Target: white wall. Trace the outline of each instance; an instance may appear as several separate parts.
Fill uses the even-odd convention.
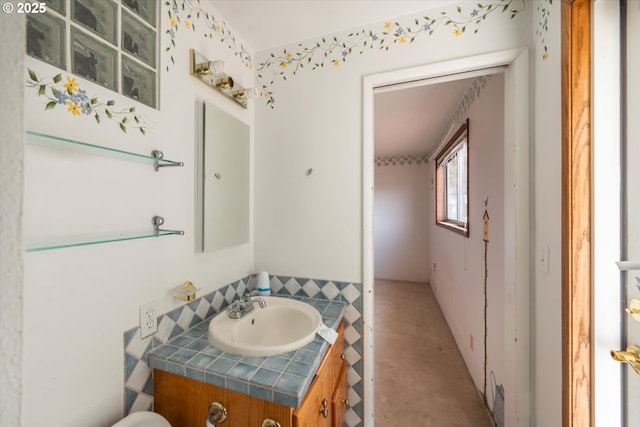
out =
[[[347,61],[334,68],[328,65],[312,70],[311,64],[293,74],[286,74],[286,81],[278,77],[278,70],[268,74],[275,100],[274,109],[264,104],[256,110],[256,232],[255,260],[257,268],[285,274],[358,281],[362,279],[361,213],[362,205],[362,133],[361,80],[363,76],[514,47],[531,46],[531,142],[530,162],[532,173],[531,185],[532,255],[548,245],[550,256],[548,273],[531,272],[531,379],[531,425],[561,425],[561,400],[560,237],[560,6],[558,2],[526,2],[527,9],[510,21],[507,16],[492,16],[485,20],[477,34],[468,31],[460,37],[452,37],[449,31],[439,29],[428,38],[418,38],[411,44],[401,45],[390,43],[389,50],[363,49],[364,53],[349,56]],[[316,39],[286,46],[292,52],[315,45]],[[258,63],[267,60],[271,54],[282,55],[283,49],[259,53]],[[320,174],[306,180],[303,171],[312,166]],[[339,42],[347,33],[335,34]],[[546,48],[547,58],[542,60]]]
[[[23,300],[23,252],[21,219],[23,207],[23,143],[24,125],[22,115],[23,108],[22,87],[13,83],[22,80],[23,70],[23,52],[12,48],[15,46],[24,46],[26,25],[25,20],[3,12],[0,16],[0,49],[2,53],[0,68],[3,101],[0,105],[0,193],[1,197],[0,210],[0,412],[0,426],[19,426],[21,417],[22,383]]]
[[[155,110],[77,77],[80,88],[103,101],[115,99],[115,108],[133,107],[147,118],[148,130],[146,137],[131,128],[125,135],[116,124],[104,118],[98,125],[92,116],[72,116],[63,105],[45,112],[43,97],[37,97],[35,89],[25,88],[26,129],[145,154],[161,149],[167,158],[185,162],[183,168],[165,168],[156,173],[148,164],[65,150],[49,151],[29,144],[25,146],[25,198],[24,231],[26,238],[95,232],[151,230],[151,216],[165,216],[165,228],[185,230],[185,235],[30,253],[25,254],[24,309],[24,368],[23,425],[30,426],[42,424],[86,427],[110,425],[123,415],[123,332],[138,325],[139,305],[156,300],[161,314],[181,303],[171,295],[171,290],[189,279],[205,294],[252,272],[253,243],[211,253],[195,254],[194,206],[195,182],[195,101],[204,99],[253,126],[253,108],[244,110],[220,96],[189,75],[188,48],[194,48],[210,58],[227,60],[227,72],[243,85],[250,85],[254,75],[225,44],[184,27],[184,18],[180,22],[172,52],[175,65],[164,51],[169,43],[167,9],[163,4],[160,14],[160,110]],[[40,77],[51,77],[61,71],[28,56],[25,64]],[[198,28],[205,29],[204,23],[193,18]],[[63,83],[69,73],[62,71]],[[26,68],[22,73],[23,79],[28,78]]]
[[[432,273],[430,283],[475,384],[479,392],[484,392],[484,337],[485,331],[484,308],[485,244],[483,238],[483,219],[485,208],[489,215],[489,242],[486,246],[487,288],[487,350],[488,354],[487,377],[487,397],[492,407],[489,377],[493,370],[497,384],[505,383],[505,364],[504,309],[506,289],[503,265],[515,260],[505,252],[504,194],[503,190],[505,178],[504,157],[504,74],[498,74],[493,76],[468,110],[469,126],[469,238],[462,236],[435,224],[434,209],[430,210],[429,225],[431,262],[437,266]],[[430,174],[434,177],[434,163],[430,162]],[[433,188],[430,193],[430,200],[436,200]]]
[[[107,205],[105,213],[117,215],[113,225],[136,227],[158,208],[172,227],[185,228],[185,236],[25,255],[24,312],[24,425],[36,424],[43,413],[51,425],[107,425],[122,413],[122,331],[136,325],[139,304],[158,299],[161,310],[176,304],[167,295],[170,288],[190,279],[207,292],[253,270],[266,269],[274,273],[354,281],[362,279],[362,182],[361,79],[365,75],[515,47],[533,46],[532,90],[536,99],[532,109],[534,220],[532,227],[535,249],[550,246],[549,273],[536,272],[532,286],[532,334],[533,425],[561,425],[560,235],[560,97],[560,2],[553,3],[545,36],[550,56],[543,62],[540,39],[534,32],[543,19],[535,6],[549,2],[526,2],[526,10],[510,20],[508,14],[489,16],[475,35],[471,30],[455,38],[447,26],[405,45],[390,44],[390,50],[366,49],[339,66],[311,70],[311,65],[282,81],[274,73],[274,110],[257,100],[255,128],[255,269],[251,268],[252,245],[208,255],[193,254],[194,100],[205,99],[251,123],[252,112],[239,112],[188,76],[186,49],[193,47],[213,58],[228,57],[231,75],[246,77],[247,72],[226,47],[182,28],[176,40],[175,63],[168,72],[163,68],[170,63],[167,54],[161,53],[161,112],[154,111],[79,79],[82,85],[102,98],[113,98],[121,105],[134,105],[147,114],[154,126],[146,137],[122,133],[105,122],[97,125],[59,110],[43,112],[43,105],[26,89],[27,129],[49,132],[143,152],[155,147],[187,164],[181,170],[164,170],[150,177],[144,168],[133,172],[128,166],[122,181],[148,183],[152,195],[128,207],[130,217]],[[26,64],[44,76],[59,72],[29,57]],[[87,160],[91,174],[117,174],[120,167],[100,172],[98,159]],[[38,196],[27,186],[26,206],[34,206]],[[165,48],[166,12],[163,8],[160,32]],[[25,233],[37,226],[26,211]],[[88,204],[104,204],[101,198],[93,194]],[[22,51],[24,44],[12,40],[11,47]],[[272,52],[262,52],[254,63],[264,60]],[[112,202],[116,195],[111,191],[106,198]],[[145,204],[153,198],[153,210]],[[51,223],[65,218],[52,216]],[[315,173],[304,175],[311,166]],[[3,86],[15,83],[3,79]]]
[[[621,88],[620,69],[620,1],[595,1],[593,5],[593,80],[598,83],[593,87],[593,140],[592,144],[593,192],[593,294],[593,394],[595,425],[621,425],[623,417],[620,402],[622,398],[622,377],[619,364],[613,363],[609,350],[622,348],[621,325],[625,315],[620,306],[622,296],[620,286],[616,285],[620,279],[620,271],[615,262],[621,260],[621,181],[619,171],[621,167],[620,144],[621,133],[620,126],[621,122],[620,93]],[[640,13],[640,3],[627,2],[627,12],[631,18],[635,12],[636,23]],[[631,71],[628,75],[629,94],[634,93],[632,84],[638,80]],[[629,109],[629,126],[637,125],[637,116]],[[629,25],[629,48],[640,33],[636,32],[636,37],[631,36],[633,28]],[[628,55],[629,70],[633,65],[633,55]],[[629,163],[633,157],[633,151],[629,151],[626,156]],[[630,416],[627,420],[628,425],[637,425]],[[632,174],[638,167],[632,167],[627,171]],[[634,96],[630,96],[629,105],[633,105]],[[640,410],[636,405],[629,405],[630,409],[634,407]],[[628,226],[633,222],[629,217]],[[629,255],[626,259],[635,259]],[[632,239],[628,242],[639,242]]]
[[[562,417],[562,361],[561,266],[561,102],[560,57],[560,2],[555,2],[551,5],[541,0],[540,4],[550,10],[548,17],[548,32],[544,35],[550,53],[545,60],[542,44],[536,43],[534,52],[532,81],[534,96],[534,116],[531,128],[533,141],[532,163],[533,177],[532,181],[533,213],[532,236],[534,240],[531,289],[532,347],[532,358],[535,362],[532,367],[532,416],[531,425],[544,426],[560,425]],[[536,262],[547,248],[549,265],[545,267]],[[538,29],[539,15],[534,17],[533,30]],[[533,35],[539,42],[541,37]]]
[[[428,282],[430,272],[428,232],[430,203],[429,198],[429,169],[426,163],[421,164],[376,166],[375,171],[374,217],[375,265],[375,278],[420,282]]]
[[[489,15],[475,35],[471,30],[456,38],[449,27],[441,26],[430,36],[417,37],[414,42],[401,45],[390,43],[390,50],[365,48],[362,54],[355,53],[337,67],[327,64],[314,70],[307,64],[293,75],[287,71],[286,81],[274,75],[274,84],[270,86],[275,98],[274,108],[260,103],[256,111],[256,189],[255,257],[256,268],[285,274],[353,281],[362,281],[362,181],[362,102],[361,79],[365,75],[515,47],[528,46],[531,42],[529,29],[531,8],[527,8],[512,20],[506,15]],[[257,62],[262,63],[272,55],[281,55],[286,47],[292,53],[315,45],[316,39],[298,45],[293,44],[274,51],[258,53]],[[377,32],[384,31],[382,22],[369,26]],[[349,37],[346,32],[335,35],[339,42]],[[304,172],[310,166],[315,170],[311,177],[305,177]],[[282,70],[257,71],[268,76]],[[413,17],[405,20],[412,25]],[[448,10],[455,14],[455,7]],[[342,49],[336,49],[339,57]]]
[[[283,81],[274,73],[274,109],[262,104],[256,111],[256,193],[256,236],[255,259],[258,268],[289,275],[304,274],[316,277],[362,280],[361,218],[362,116],[360,81],[366,75],[520,46],[532,46],[531,86],[532,94],[530,135],[532,143],[530,162],[532,169],[531,216],[532,254],[549,246],[550,260],[548,273],[532,272],[531,283],[532,334],[531,339],[532,363],[532,418],[536,425],[560,425],[561,415],[560,224],[560,5],[544,2],[526,2],[528,9],[511,20],[497,16],[488,17],[477,34],[469,31],[457,39],[446,31],[436,31],[430,38],[416,40],[410,45],[391,44],[389,50],[365,50],[362,55],[354,54],[336,68],[327,66],[313,70],[307,67]],[[323,171],[323,185],[312,186],[301,173],[312,163],[315,170]],[[282,49],[259,53],[259,62],[266,60],[270,54],[281,55]],[[292,53],[301,48],[293,44],[287,47]],[[544,16],[538,6],[548,8],[549,14]],[[313,46],[313,41],[304,42],[301,46]],[[347,34],[335,34],[338,41]]]

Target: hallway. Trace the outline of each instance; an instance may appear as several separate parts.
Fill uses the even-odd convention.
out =
[[[493,425],[468,372],[431,289],[428,284],[375,279],[375,427],[489,427]]]

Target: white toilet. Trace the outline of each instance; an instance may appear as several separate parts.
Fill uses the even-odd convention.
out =
[[[142,411],[140,412],[135,412],[130,414],[123,419],[112,426],[113,427],[172,427],[167,420],[159,414],[152,412]]]

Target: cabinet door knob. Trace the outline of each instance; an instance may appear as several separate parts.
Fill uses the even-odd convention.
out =
[[[345,360],[345,354],[343,353],[339,355],[338,358],[342,360]]]
[[[224,422],[227,418],[227,410],[221,403],[217,402],[212,402],[209,407],[209,410],[207,419],[209,423],[216,425]]]
[[[342,402],[345,406],[349,406],[349,400],[347,399],[343,399]]]
[[[319,412],[320,412],[325,419],[328,418],[329,412],[327,399],[323,399],[322,404],[322,406]]]
[[[281,427],[280,423],[271,419],[264,419],[261,425],[261,427]]]

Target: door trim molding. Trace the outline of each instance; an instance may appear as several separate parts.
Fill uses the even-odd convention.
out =
[[[592,306],[591,241],[592,224],[591,211],[591,166],[591,0],[563,0],[561,5],[562,83],[562,299],[563,410],[563,427],[583,427],[592,425],[592,337],[591,310]]]

